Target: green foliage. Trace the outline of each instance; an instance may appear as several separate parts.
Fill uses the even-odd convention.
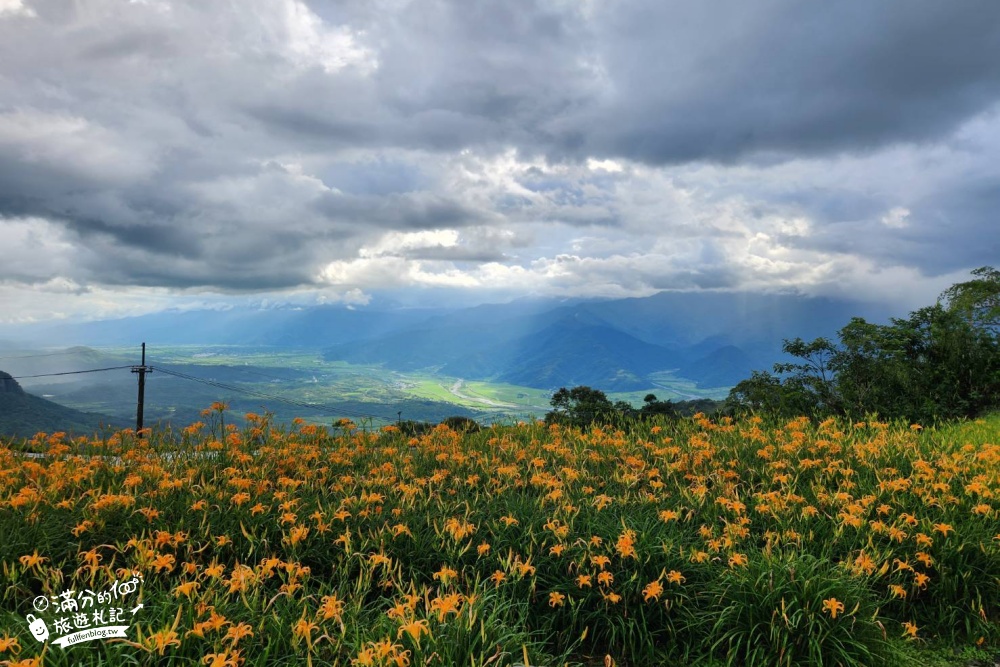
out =
[[[748,412],[779,415],[785,417],[791,417],[795,415],[804,415],[815,417],[824,414],[814,392],[810,390],[809,384],[798,377],[783,378],[766,371],[754,371],[749,379],[740,382],[731,390],[726,405],[729,412]]]
[[[639,412],[640,417],[649,417],[658,416],[675,417],[679,416],[677,409],[671,400],[661,401],[653,394],[648,394],[644,399],[644,403]]]
[[[723,403],[709,399],[697,399],[675,403],[669,400],[661,401],[653,394],[648,394],[644,397],[642,407],[637,409],[627,401],[619,400],[612,403],[602,391],[583,386],[578,386],[571,389],[561,388],[552,396],[551,403],[553,410],[546,414],[545,421],[549,424],[555,423],[583,428],[596,424],[622,428],[635,421],[674,420],[684,416],[691,416],[699,412],[708,414],[717,412]]]
[[[401,433],[410,437],[416,437],[430,432],[434,428],[435,424],[430,422],[410,420],[404,420],[397,423]]]
[[[553,394],[550,403],[554,409],[546,415],[546,423],[557,423],[582,427],[595,423],[608,423],[616,416],[616,405],[609,400],[604,392],[587,386],[578,386],[571,389],[561,388]]]
[[[1000,271],[991,267],[981,267],[971,272],[976,278],[972,280],[954,285],[942,294],[942,298],[948,305],[949,309],[959,313],[978,325],[984,327],[997,328],[1000,324]]]
[[[1000,405],[1000,272],[986,267],[973,272],[979,279],[953,286],[942,295],[942,302],[913,312],[906,318],[892,319],[889,325],[874,324],[855,317],[838,333],[838,343],[822,338],[809,342],[798,339],[784,341],[783,351],[800,361],[774,365],[775,374],[758,372],[735,386],[727,399],[731,410],[775,413],[786,416],[805,414],[812,416],[841,414],[860,419],[871,413],[886,419],[901,419],[929,424],[935,420],[977,416]]]
[[[481,430],[481,426],[474,420],[465,416],[454,416],[444,419],[441,423],[447,426],[453,430],[460,433],[476,433]]]
[[[712,608],[707,616],[715,621],[709,632],[709,641],[714,652],[724,657],[726,665],[766,664],[783,666],[802,665],[858,665],[871,666],[889,664],[892,657],[891,645],[887,640],[885,629],[878,619],[878,606],[866,586],[840,566],[806,553],[771,555],[762,553],[752,556],[746,568],[729,569],[711,585]]]

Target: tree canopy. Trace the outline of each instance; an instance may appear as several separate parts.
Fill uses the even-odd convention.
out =
[[[585,426],[595,422],[603,422],[609,420],[615,412],[615,406],[607,397],[604,392],[587,386],[578,386],[571,389],[561,388],[553,394],[550,403],[553,409],[546,416],[546,422],[551,423],[559,423]]]
[[[731,409],[772,412],[788,416],[843,414],[861,418],[871,413],[887,419],[899,418],[922,422],[959,417],[974,417],[1000,405],[1000,271],[985,266],[972,272],[975,279],[952,286],[943,293],[936,304],[912,312],[907,318],[893,318],[889,324],[875,324],[855,317],[840,331],[836,342],[821,338],[808,342],[798,338],[784,341],[783,351],[797,361],[775,364],[773,373],[759,371],[733,388],[727,400]]]

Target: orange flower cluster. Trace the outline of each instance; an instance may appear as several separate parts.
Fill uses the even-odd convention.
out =
[[[953,585],[954,567],[968,552],[998,559],[1000,539],[994,524],[1000,500],[1000,445],[957,442],[931,448],[932,429],[800,419],[766,427],[760,419],[712,421],[703,415],[675,424],[636,427],[628,433],[595,427],[587,431],[530,423],[462,435],[444,426],[410,439],[391,426],[372,432],[343,419],[332,429],[302,422],[289,429],[274,425],[268,415],[247,414],[241,428],[218,402],[197,423],[173,435],[155,432],[140,440],[127,430],[105,439],[67,442],[65,435],[38,436],[27,444],[46,455],[34,460],[0,447],[0,528],[17,538],[3,541],[4,583],[56,594],[61,588],[106,586],[122,573],[144,573],[143,598],[178,614],[145,623],[136,646],[157,656],[184,655],[207,665],[240,665],[270,642],[311,660],[378,666],[421,664],[454,648],[455,628],[478,628],[483,610],[499,600],[526,604],[537,615],[630,614],[635,607],[667,615],[675,604],[691,604],[700,586],[722,576],[735,576],[778,554],[817,554],[837,561],[845,576],[871,589],[909,638],[916,636],[913,612]],[[824,596],[813,608],[817,617],[841,623],[857,601]],[[13,550],[44,531],[46,545],[71,544],[70,550]],[[20,654],[30,635],[4,634],[0,654]],[[981,602],[964,603],[974,617],[989,617]],[[356,624],[381,621],[362,633]]]

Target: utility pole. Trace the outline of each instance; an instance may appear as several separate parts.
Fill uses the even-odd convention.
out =
[[[138,373],[138,394],[136,424],[136,431],[137,437],[142,438],[141,432],[143,428],[143,415],[144,399],[145,373],[151,373],[154,369],[145,365],[145,349],[146,345],[144,341],[142,344],[142,358],[141,365],[137,366],[132,366],[131,373]]]

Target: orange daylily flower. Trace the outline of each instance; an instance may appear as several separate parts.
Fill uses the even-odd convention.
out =
[[[830,598],[823,601],[823,605],[822,606],[824,611],[830,613],[832,619],[836,618],[838,614],[844,610],[844,604],[835,598]]]
[[[21,556],[19,559],[20,563],[27,568],[35,568],[50,560],[46,557],[39,556],[37,550],[34,550],[33,554]]]
[[[654,580],[646,585],[642,591],[644,598],[647,602],[651,599],[656,599],[658,600],[664,589],[659,580]]]

